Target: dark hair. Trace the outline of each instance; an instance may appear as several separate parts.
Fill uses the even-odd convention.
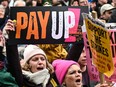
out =
[[[66,6],[67,5],[63,2],[65,1],[60,0],[56,3],[51,5],[56,6],[57,6],[61,4],[62,6]]]
[[[1,2],[6,1],[9,3],[9,0],[0,0],[0,5],[1,3]]]
[[[79,2],[79,0],[71,0],[69,1],[69,5],[70,7],[72,3],[73,4],[75,1]]]

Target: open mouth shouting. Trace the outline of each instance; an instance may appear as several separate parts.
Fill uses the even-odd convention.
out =
[[[42,67],[37,67],[38,72],[39,71],[45,69]]]
[[[77,80],[75,81],[77,85],[82,85],[82,82],[80,78],[77,78],[79,79],[75,79]]]

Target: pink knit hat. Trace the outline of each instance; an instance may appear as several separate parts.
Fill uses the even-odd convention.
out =
[[[80,67],[78,63],[74,61],[70,60],[64,60],[56,59],[58,60],[54,60],[52,64],[54,68],[56,76],[60,84],[62,85],[64,78],[70,66],[74,64],[78,65]]]

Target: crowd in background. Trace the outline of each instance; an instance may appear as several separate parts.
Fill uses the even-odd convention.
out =
[[[96,15],[95,19],[96,18],[106,23],[116,23],[116,0],[64,0],[0,0],[0,87],[114,87],[116,86],[111,86],[115,83],[108,84],[105,82],[101,85],[100,82],[95,82],[90,80],[87,69],[86,51],[83,43],[79,44],[78,43],[70,44],[43,44],[29,45],[25,44],[19,45],[20,44],[8,46],[7,42],[9,31],[15,31],[15,27],[14,22],[12,19],[11,21],[9,16],[10,12],[10,8],[12,7],[25,6],[29,7],[30,6],[88,6],[88,10],[90,15],[92,15],[95,11]],[[81,29],[80,25],[79,28]],[[78,52],[76,51],[79,50]],[[11,61],[13,60],[14,62]]]

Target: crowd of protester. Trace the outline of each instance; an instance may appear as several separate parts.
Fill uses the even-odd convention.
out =
[[[10,45],[7,43],[9,31],[15,31],[15,28],[14,21],[10,19],[9,15],[10,13],[10,8],[12,7],[27,6],[25,7],[38,6],[88,6],[88,9],[90,16],[94,10],[97,14],[97,18],[100,20],[104,20],[104,22],[109,23],[116,23],[116,0],[64,0],[0,0],[0,87],[116,87],[110,85],[105,82],[101,85],[100,82],[95,82],[90,80],[88,73],[86,55],[86,51],[83,43],[64,44],[38,44],[34,45],[30,44],[26,44],[18,45],[20,44],[14,45]],[[79,28],[81,28],[80,25]],[[11,61],[13,60],[14,62]]]

